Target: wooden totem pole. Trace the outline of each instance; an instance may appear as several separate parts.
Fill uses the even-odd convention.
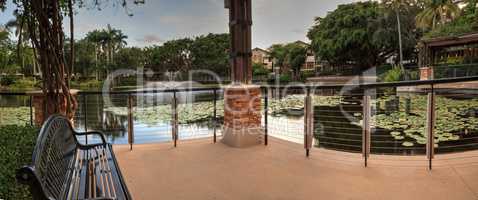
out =
[[[232,84],[224,88],[225,113],[223,137],[222,142],[233,147],[247,147],[260,144],[262,139],[263,131],[261,127],[261,90],[259,86],[251,85],[252,75],[251,28],[252,24],[251,0],[225,0],[225,6],[229,9],[230,17],[229,23],[231,39],[230,62],[232,67],[231,76]]]

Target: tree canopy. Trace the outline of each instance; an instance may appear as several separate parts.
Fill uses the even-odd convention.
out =
[[[302,67],[306,61],[307,57],[308,46],[305,46],[296,42],[291,43],[283,44],[275,44],[270,47],[269,50],[271,56],[275,61],[275,65],[281,67],[281,73],[292,71],[292,73],[294,80],[298,80],[300,76],[300,71]]]
[[[393,55],[398,55],[399,51],[397,29],[397,23],[394,11],[389,7],[385,7],[376,2],[358,2],[349,4],[341,5],[334,11],[330,13],[324,18],[316,18],[315,24],[309,31],[308,36],[312,43],[312,47],[318,57],[329,62],[331,65],[354,65],[363,70],[372,67],[380,65]],[[413,14],[402,11],[400,13],[402,28],[403,46],[405,57],[410,57],[415,47],[417,36]],[[410,9],[416,12],[415,8]]]
[[[299,44],[293,43],[289,45],[288,46],[288,53],[286,57],[286,61],[287,65],[291,67],[294,77],[293,75],[294,80],[298,80],[300,76],[300,72],[301,68],[304,64],[306,62],[307,54],[307,49]]]
[[[433,29],[428,32],[424,37],[429,38],[447,36],[456,36],[461,35],[467,33],[478,31],[478,0],[466,0],[466,6],[460,11],[460,15],[456,16],[456,19],[447,21],[447,23],[439,24]]]
[[[71,118],[74,114],[74,110],[76,110],[77,102],[70,92],[69,84],[74,63],[74,4],[81,6],[90,1],[95,6],[105,3],[109,3],[115,5],[118,3],[123,7],[127,7],[127,0],[116,0],[112,1],[104,0],[37,0],[33,1],[29,0],[12,0],[14,6],[15,14],[19,20],[18,32],[22,34],[24,26],[28,29],[28,38],[35,52],[35,57],[43,73],[42,78],[42,90],[46,101],[45,108],[47,116],[51,114],[58,113],[65,115]],[[64,16],[68,16],[70,20],[70,59],[68,63],[65,59],[65,36],[63,24]],[[5,10],[6,4],[6,0],[0,0],[0,10]],[[134,4],[144,3],[144,1],[134,0]],[[23,39],[19,39],[19,43],[23,43]]]
[[[229,55],[228,51],[230,47],[230,41],[229,34],[208,34],[191,39],[187,38],[168,41],[162,45],[147,49],[149,58],[147,60],[147,66],[153,69],[157,72],[173,71],[186,72],[189,70],[210,70],[222,76],[225,76],[229,74]]]

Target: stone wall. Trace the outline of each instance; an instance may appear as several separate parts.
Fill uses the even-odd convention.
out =
[[[224,135],[223,142],[231,146],[238,147],[246,147],[261,143],[261,137],[263,133],[261,125],[262,114],[261,111],[261,91],[260,86],[242,85],[240,86],[232,86],[225,88],[224,93],[225,108],[224,109]]]

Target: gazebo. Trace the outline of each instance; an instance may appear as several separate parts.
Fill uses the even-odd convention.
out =
[[[441,37],[422,40],[419,45],[420,50],[419,55],[420,80],[426,80],[440,78],[446,78],[478,75],[478,32],[474,32],[458,36]]]

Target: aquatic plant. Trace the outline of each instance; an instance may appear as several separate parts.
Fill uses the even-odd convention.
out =
[[[377,114],[373,116],[371,122],[372,126],[390,131],[391,136],[398,140],[403,140],[403,137],[412,139],[418,144],[426,144],[426,132],[427,98],[423,95],[408,95],[408,97],[400,97],[398,110],[386,113]],[[475,134],[478,129],[478,119],[475,113],[470,113],[470,110],[478,108],[478,99],[468,99],[462,100],[452,99],[441,96],[437,96],[436,101],[436,112],[435,139],[436,147],[441,142],[456,141],[461,139],[460,133],[468,134],[473,131]],[[390,101],[392,97],[388,96],[374,100],[375,105],[380,105],[375,110],[386,110],[384,106],[386,101]],[[410,98],[412,101],[409,115],[405,111],[405,98]],[[408,148],[409,142],[405,142],[402,145]],[[405,136],[400,137],[403,132]]]
[[[23,126],[27,124],[30,124],[30,108],[28,107],[1,107],[0,110],[0,126],[15,125]]]

